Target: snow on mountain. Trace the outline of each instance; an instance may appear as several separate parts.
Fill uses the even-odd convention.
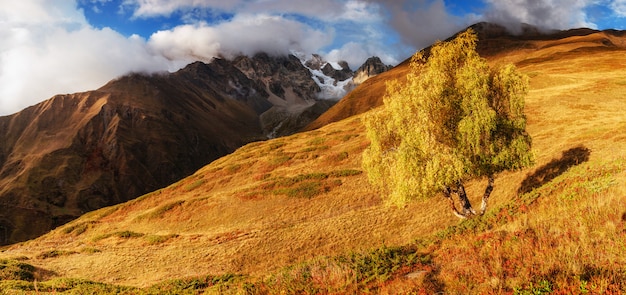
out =
[[[313,79],[320,88],[321,90],[318,94],[318,99],[339,100],[355,87],[352,81],[352,72],[345,62],[332,62],[324,61],[318,54],[308,55],[296,52],[292,52],[293,55],[299,58],[302,65],[310,71]],[[337,72],[349,72],[350,74],[348,78],[342,80],[338,77],[342,75],[332,75]],[[331,65],[332,71],[323,71],[327,65]]]
[[[335,70],[342,70],[343,68],[338,62],[334,62],[330,61],[326,63],[330,64]]]
[[[308,68],[311,72],[313,76],[312,77],[321,89],[321,91],[318,95],[318,98],[323,99],[333,99],[337,100],[341,98],[346,95],[349,90],[351,90],[353,84],[352,81],[352,77],[349,78],[343,81],[337,81],[333,78],[325,74],[321,71]]]

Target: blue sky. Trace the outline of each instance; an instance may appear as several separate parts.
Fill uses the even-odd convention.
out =
[[[522,22],[545,28],[564,29],[579,27],[626,29],[626,0],[478,0],[474,1],[446,0],[162,0],[0,0],[0,96],[0,115],[9,114],[58,94],[96,89],[110,80],[132,71],[137,72],[175,71],[196,60],[208,62],[217,55],[226,58],[263,51],[273,54],[286,54],[293,51],[309,54],[316,53],[331,61],[346,60],[354,70],[368,57],[377,55],[386,63],[395,64],[407,58],[415,51],[447,37],[476,22],[489,21],[507,25],[513,30]]]

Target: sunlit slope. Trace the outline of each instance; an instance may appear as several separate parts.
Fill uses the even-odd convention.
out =
[[[130,202],[90,213],[38,239],[12,246],[0,255],[4,257],[27,257],[29,263],[45,270],[39,280],[52,276],[81,278],[126,285],[145,286],[165,279],[207,274],[239,273],[262,277],[280,268],[314,258],[379,247],[383,245],[405,245],[459,223],[440,196],[414,202],[405,208],[386,207],[379,194],[370,187],[360,165],[362,151],[368,144],[359,115],[315,130],[269,141],[250,144],[198,171],[194,175],[175,184]],[[550,267],[562,262],[549,258],[565,252],[560,260],[572,259],[576,255],[573,246],[586,256],[579,259],[588,264],[610,261],[623,265],[626,261],[606,243],[624,243],[622,214],[626,213],[626,149],[626,51],[593,38],[585,41],[507,51],[490,60],[494,65],[504,60],[517,63],[521,71],[531,76],[531,90],[527,99],[528,132],[533,136],[537,165],[525,171],[505,173],[497,176],[488,214],[516,203],[522,183],[528,184],[521,190],[534,188],[541,194],[535,201],[508,216],[503,215],[498,226],[487,231],[507,234],[531,228],[548,243],[537,248],[543,260],[533,259],[535,270],[549,273]],[[496,241],[493,236],[474,235],[449,237],[433,250],[437,272],[432,275],[452,289],[459,276],[475,272],[462,261],[491,261],[489,256],[476,257],[470,250],[477,244]],[[492,279],[481,272],[473,291],[505,285],[501,278]],[[563,194],[566,188],[552,187],[559,179],[568,187],[580,181],[582,193]],[[477,181],[467,187],[473,202],[478,202],[483,183]],[[569,239],[558,235],[570,231],[584,236],[583,240]],[[563,159],[563,152],[578,151],[580,155]],[[610,249],[595,257],[587,255],[596,249]],[[525,251],[535,251],[531,243],[519,246]],[[420,282],[394,281],[402,285]],[[562,267],[576,269],[573,262]],[[545,166],[555,159],[559,165]],[[559,169],[571,166],[569,173]],[[561,240],[547,239],[553,234]],[[509,254],[520,252],[512,247]]]
[[[192,176],[171,186],[124,204],[92,212],[38,239],[11,247],[3,256],[28,256],[32,264],[52,271],[60,276],[86,278],[98,281],[135,285],[144,285],[168,278],[213,273],[244,273],[259,274],[320,255],[332,255],[358,249],[367,249],[383,244],[402,244],[456,222],[448,216],[443,203],[429,201],[419,202],[403,209],[383,207],[379,195],[370,188],[360,166],[361,152],[367,144],[362,126],[358,117],[314,131],[269,141],[250,144],[200,170]],[[70,251],[56,257],[44,258],[41,254],[51,250]]]
[[[508,33],[504,27],[488,23],[480,23],[471,27],[478,33],[479,39],[477,51],[484,57],[494,64],[509,63],[521,64],[528,63],[535,63],[552,59],[564,58],[569,55],[574,56],[583,52],[620,50],[626,47],[626,39],[623,31],[608,30],[604,31],[599,31],[588,29],[575,29],[564,31],[558,31],[548,34],[540,34],[535,28],[515,36]],[[403,80],[409,70],[409,58],[389,71],[365,81],[326,112],[307,126],[304,130],[313,130],[330,123],[363,113],[383,104],[383,99],[386,89],[386,81],[394,79]],[[428,52],[429,47],[423,51]]]
[[[509,174],[515,181],[509,182],[500,177],[495,184],[505,190],[497,193],[489,216],[479,221],[463,223],[455,230],[470,228],[452,236],[447,230],[441,243],[429,248],[437,273],[433,278],[414,283],[421,288],[425,286],[429,293],[439,292],[464,294],[507,293],[518,290],[520,294],[538,294],[552,292],[559,294],[621,294],[626,292],[625,252],[626,238],[626,161],[626,115],[626,51],[615,47],[603,48],[594,41],[588,46],[572,48],[574,44],[564,43],[534,51],[514,52],[501,57],[516,61],[523,72],[531,77],[531,90],[527,100],[528,131],[532,134],[537,160],[536,166],[526,172]],[[394,284],[406,287],[406,280],[395,280]]]

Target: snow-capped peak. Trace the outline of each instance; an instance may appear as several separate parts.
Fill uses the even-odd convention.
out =
[[[353,87],[352,76],[352,72],[346,65],[345,67],[340,64],[342,62],[332,62],[324,61],[321,56],[315,54],[309,55],[297,52],[291,52],[294,56],[298,57],[303,66],[309,70],[315,83],[319,86],[321,90],[318,94],[318,98],[323,99],[339,99],[346,95]],[[331,76],[330,74],[338,72],[349,72],[349,75],[342,75],[346,77],[342,81],[338,74]],[[324,70],[328,64],[331,66],[332,70]]]

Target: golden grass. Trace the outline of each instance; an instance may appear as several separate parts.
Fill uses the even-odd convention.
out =
[[[273,140],[249,144],[201,169],[191,176],[173,185],[124,204],[92,212],[38,239],[15,245],[5,250],[0,257],[28,256],[28,263],[49,271],[37,280],[57,277],[83,278],[103,282],[142,287],[173,278],[234,273],[248,275],[251,282],[264,281],[302,263],[317,265],[315,280],[334,280],[339,287],[350,272],[339,265],[322,269],[318,259],[378,248],[382,245],[407,245],[420,248],[431,260],[402,269],[382,282],[373,282],[377,293],[394,293],[398,290],[429,293],[442,292],[453,294],[530,292],[548,290],[566,293],[626,291],[619,281],[625,278],[626,204],[626,119],[626,88],[623,67],[626,63],[625,51],[584,52],[546,59],[535,58],[573,49],[566,43],[548,47],[549,51],[512,51],[491,61],[512,60],[518,62],[521,70],[531,76],[531,91],[527,99],[528,130],[532,135],[538,165],[524,171],[503,173],[497,177],[489,209],[485,217],[460,223],[450,212],[442,198],[414,202],[404,208],[387,207],[367,182],[366,175],[348,171],[361,171],[361,153],[368,144],[359,115],[319,129]],[[473,202],[477,204],[486,180],[475,180],[466,188]],[[576,148],[589,149],[589,155],[571,163],[562,153]],[[534,174],[539,183],[533,190],[518,195],[522,182]],[[42,258],[37,256],[51,251],[73,254]],[[548,170],[565,164],[567,169],[551,175]],[[424,273],[410,278],[404,276],[407,272]],[[345,286],[344,290],[356,290],[354,286]],[[123,237],[124,232],[138,234]]]
[[[593,54],[581,54],[561,60],[524,65],[520,68],[532,77],[531,92],[527,100],[528,130],[532,134],[538,161],[536,170],[549,167],[548,162],[561,159],[562,152],[578,147],[589,149],[589,158],[577,163],[554,178],[546,179],[541,186],[519,198],[514,190],[527,175],[523,173],[511,173],[497,180],[498,191],[493,193],[500,197],[492,202],[492,210],[498,210],[494,219],[499,220],[492,229],[450,236],[431,250],[437,270],[437,279],[445,285],[445,291],[451,293],[492,293],[553,291],[567,294],[624,292],[626,287],[622,282],[626,276],[624,254],[626,238],[626,208],[622,206],[626,200],[626,151],[622,148],[624,141],[626,101],[623,94],[626,89],[621,84],[623,73],[621,66],[626,63],[623,53],[611,51]],[[532,194],[532,202],[525,204],[522,198]],[[443,290],[439,288],[430,288],[431,292]]]
[[[90,213],[39,239],[16,245],[6,251],[4,255],[27,255],[32,264],[55,272],[62,277],[86,278],[91,280],[128,285],[145,286],[167,279],[212,273],[241,273],[261,276],[267,272],[321,255],[336,255],[352,250],[367,249],[384,244],[406,244],[417,236],[428,234],[455,222],[445,211],[445,206],[432,206],[427,202],[417,202],[406,208],[392,208],[384,206],[376,192],[372,191],[360,166],[361,152],[368,145],[360,119],[356,117],[319,130],[265,142],[253,143],[201,169],[193,175],[170,186],[130,202]],[[32,255],[52,250],[78,252],[73,254],[42,260]],[[122,231],[144,235],[136,238],[121,238]],[[99,249],[97,253],[85,253],[75,250],[84,247]],[[172,235],[166,240],[156,244],[151,237]]]

